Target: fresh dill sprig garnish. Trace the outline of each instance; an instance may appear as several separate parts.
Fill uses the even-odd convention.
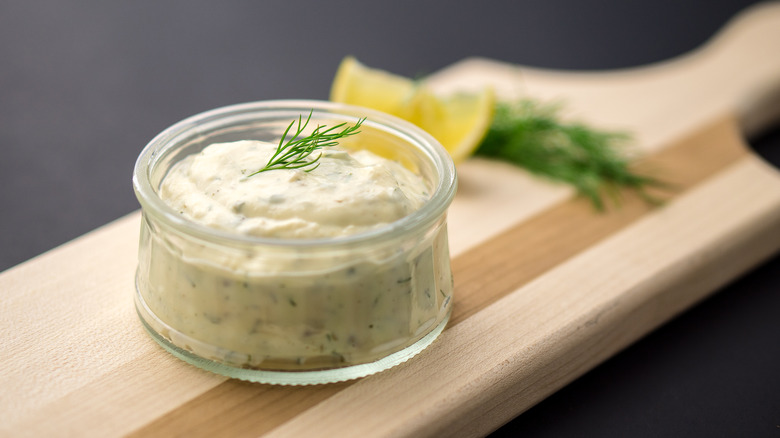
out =
[[[657,180],[633,172],[630,167],[630,161],[621,148],[630,138],[624,133],[600,131],[582,124],[562,122],[558,114],[559,107],[555,105],[545,105],[528,99],[512,103],[501,102],[496,106],[493,120],[487,133],[477,149],[476,154],[499,159],[519,166],[534,174],[572,185],[580,194],[589,198],[598,210],[604,210],[603,194],[617,195],[619,188],[627,188],[635,190],[648,201],[656,202],[643,191],[647,185],[661,185]]]
[[[247,178],[265,171],[281,169],[303,169],[306,173],[318,168],[322,153],[312,158],[308,159],[314,152],[326,147],[331,147],[337,145],[339,139],[359,133],[359,128],[367,118],[362,118],[354,125],[346,127],[340,131],[336,132],[339,128],[344,127],[347,123],[341,123],[329,128],[323,125],[319,125],[309,134],[304,137],[298,138],[307,127],[312,117],[312,110],[304,122],[301,115],[298,119],[296,131],[289,140],[285,140],[297,120],[292,121],[282,135],[275,152],[264,167],[246,176]]]

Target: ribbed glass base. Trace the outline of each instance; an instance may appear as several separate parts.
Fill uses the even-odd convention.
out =
[[[233,366],[201,357],[172,343],[170,339],[159,332],[153,327],[158,327],[185,345],[194,345],[200,342],[177,331],[158,319],[149,309],[140,294],[136,290],[136,310],[145,328],[152,338],[173,355],[193,365],[211,372],[233,378],[259,383],[283,385],[308,385],[332,383],[355,379],[381,372],[404,362],[415,356],[427,347],[440,335],[449,319],[449,314],[430,332],[414,344],[381,359],[373,362],[330,369],[297,371],[278,371],[242,368]]]

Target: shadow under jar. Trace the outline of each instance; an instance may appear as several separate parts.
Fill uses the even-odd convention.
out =
[[[142,322],[153,338],[174,355],[201,368],[231,377],[265,383],[298,385],[334,382],[367,376],[403,362],[423,350],[441,333],[451,313],[453,287],[447,238],[446,211],[456,191],[455,168],[446,151],[427,133],[400,119],[367,109],[319,101],[268,101],[228,106],[190,117],[163,131],[146,146],[137,160],[133,178],[134,190],[143,209],[136,286],[136,307]],[[351,124],[366,116],[358,135],[342,139],[339,144],[348,149],[365,149],[398,162],[422,178],[430,197],[419,209],[396,221],[357,234],[327,238],[303,239],[254,237],[208,227],[185,218],[160,198],[160,185],[174,164],[214,143],[253,139],[277,143],[291,121],[311,113],[311,124],[332,126],[344,122]]]

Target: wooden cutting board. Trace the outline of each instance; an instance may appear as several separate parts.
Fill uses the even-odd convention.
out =
[[[756,7],[736,18],[725,30],[700,50],[675,60],[641,68],[610,72],[570,73],[523,68],[481,59],[465,60],[433,76],[433,85],[444,92],[492,84],[503,99],[525,95],[544,100],[563,100],[570,117],[609,129],[632,131],[644,156],[640,166],[674,185],[663,207],[652,207],[627,193],[620,207],[600,215],[568,189],[542,181],[506,164],[474,159],[459,167],[460,189],[450,211],[450,237],[456,285],[454,314],[448,328],[428,350],[401,366],[358,381],[307,387],[277,387],[231,380],[199,370],[172,357],[147,336],[135,314],[132,297],[140,214],[134,213],[0,274],[1,298],[0,435],[43,436],[74,434],[81,436],[357,436],[473,436],[487,434],[780,249],[780,173],[745,148],[741,135],[753,135],[780,115],[780,3]]]

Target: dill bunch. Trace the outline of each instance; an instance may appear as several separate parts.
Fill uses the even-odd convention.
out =
[[[659,184],[656,180],[633,172],[629,166],[630,160],[623,148],[630,138],[626,133],[600,131],[579,123],[565,123],[560,120],[558,105],[543,104],[529,99],[524,99],[513,103],[501,102],[497,104],[491,126],[476,151],[477,155],[499,159],[521,167],[537,175],[573,186],[579,194],[589,198],[597,210],[604,210],[605,206],[603,198],[606,193],[616,200],[620,188],[633,189],[648,201],[655,202],[644,190],[646,186]]]

